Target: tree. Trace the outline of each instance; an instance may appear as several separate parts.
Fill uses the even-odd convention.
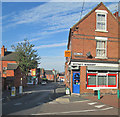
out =
[[[40,58],[37,53],[37,50],[34,50],[34,45],[29,43],[29,41],[25,39],[24,42],[18,43],[18,45],[16,46],[13,45],[11,46],[13,50],[14,49],[16,53],[16,61],[23,74],[25,74],[27,76],[30,69],[32,69],[36,68],[38,64],[38,60],[40,60]]]

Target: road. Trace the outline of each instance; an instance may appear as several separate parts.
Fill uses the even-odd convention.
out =
[[[3,109],[3,115],[118,115],[118,109],[101,103],[99,102],[94,102],[90,100],[85,100],[70,102],[60,102],[55,100],[55,95],[53,95],[54,91],[54,87],[57,86],[56,94],[58,89],[63,88],[63,91],[64,91],[64,87],[63,84],[53,83],[49,83],[46,85],[42,86],[40,85],[27,92],[28,94],[21,97],[9,100],[10,101],[3,102],[2,111]],[[65,94],[65,92],[61,92],[58,96],[57,94],[56,97],[64,96]]]

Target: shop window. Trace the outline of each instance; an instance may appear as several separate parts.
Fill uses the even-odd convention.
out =
[[[116,76],[108,76],[108,85],[116,85]]]
[[[115,74],[110,74],[102,75],[105,73],[87,73],[87,87],[117,87],[116,83],[117,85],[117,73]]]
[[[98,85],[107,85],[107,76],[98,76]]]
[[[88,85],[96,85],[96,76],[94,75],[89,75],[88,78]]]

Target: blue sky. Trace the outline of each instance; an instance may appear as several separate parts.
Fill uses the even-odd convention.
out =
[[[2,5],[2,43],[8,50],[12,50],[11,47],[12,44],[17,45],[17,43],[22,41],[26,38],[33,44],[35,45],[35,49],[37,49],[38,53],[41,58],[41,63],[39,67],[42,67],[46,69],[53,69],[53,68],[61,72],[64,71],[64,65],[65,61],[64,52],[67,48],[67,44],[69,32],[70,27],[71,27],[77,22],[80,20],[81,11],[83,2],[3,2]],[[89,12],[100,3],[98,2],[86,2],[83,10],[82,17]],[[117,10],[118,3],[116,2],[107,2],[103,4],[105,4],[111,12],[115,12],[115,10]]]

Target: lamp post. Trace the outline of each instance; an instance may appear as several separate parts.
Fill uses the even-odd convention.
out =
[[[53,68],[53,71],[52,71],[54,75],[54,83],[55,81],[54,89],[54,93],[56,98],[56,72]]]

